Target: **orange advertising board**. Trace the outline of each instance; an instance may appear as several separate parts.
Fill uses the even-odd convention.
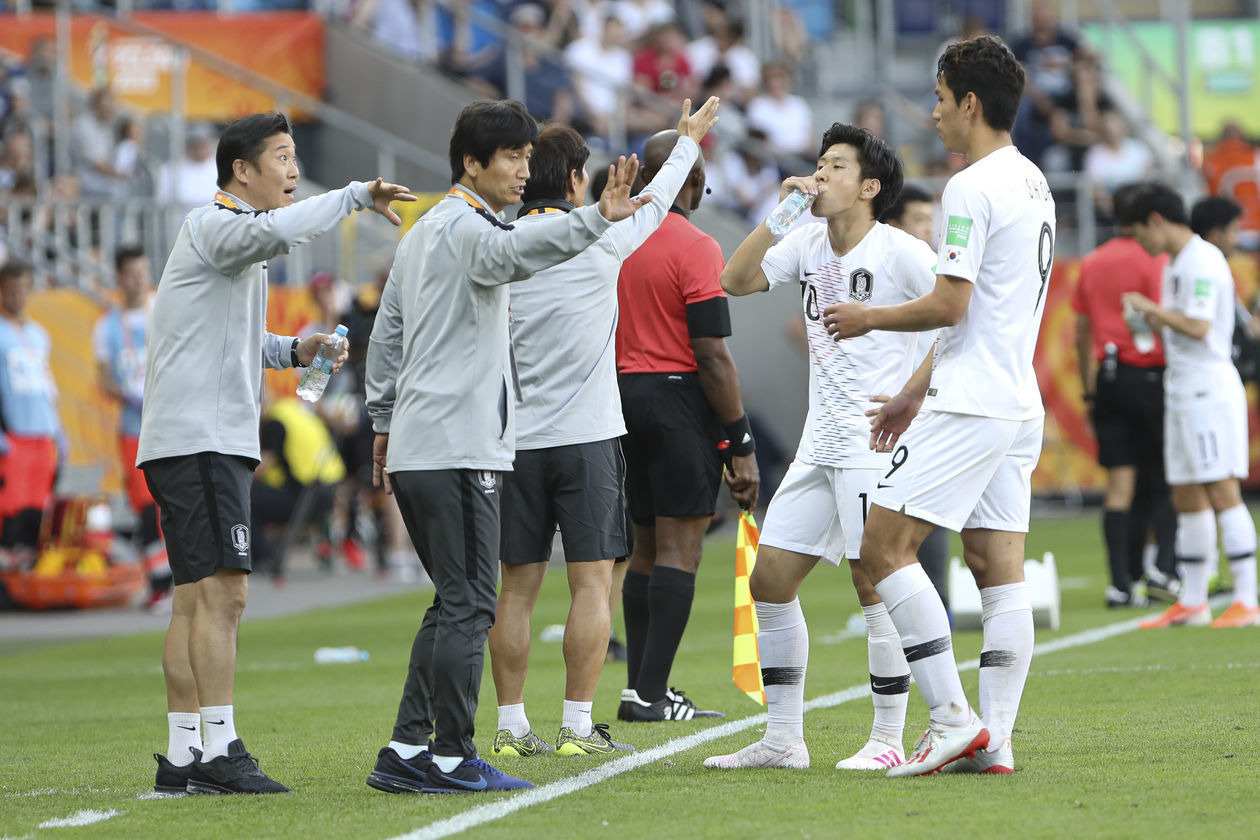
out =
[[[325,81],[323,20],[309,12],[276,12],[221,16],[213,12],[150,12],[133,14],[131,20],[159,30],[170,38],[200,48],[309,97],[321,99]],[[179,53],[172,42],[157,35],[137,35],[101,16],[87,14],[70,16],[70,64],[73,80],[85,89],[108,83],[117,97],[134,109],[151,112],[167,112],[174,106],[173,83]],[[191,56],[186,71],[185,96],[189,119],[226,122],[244,115],[274,108],[278,104],[273,97],[211,69]],[[56,17],[50,14],[0,15],[0,50],[25,61],[36,38],[56,38]]]

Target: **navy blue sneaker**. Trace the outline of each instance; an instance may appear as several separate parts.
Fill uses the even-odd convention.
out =
[[[391,747],[387,746],[379,751],[376,763],[366,782],[370,787],[389,793],[417,793],[422,791],[426,775],[432,766],[432,752],[425,750],[410,759],[403,759]]]
[[[444,772],[434,763],[426,774],[422,793],[475,793],[529,789],[534,788],[532,783],[503,773],[478,756],[462,761],[457,767],[448,773]]]

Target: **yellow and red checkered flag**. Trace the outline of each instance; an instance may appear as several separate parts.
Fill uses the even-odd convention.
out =
[[[733,681],[737,687],[755,701],[764,706],[766,702],[757,643],[758,623],[750,591],[749,580],[756,561],[756,556],[759,540],[759,530],[752,514],[744,510],[739,517],[735,564],[735,591],[733,665]]]

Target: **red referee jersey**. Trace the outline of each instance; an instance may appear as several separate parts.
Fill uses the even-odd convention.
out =
[[[1119,362],[1136,367],[1162,367],[1165,363],[1163,348],[1158,338],[1154,350],[1146,354],[1139,353],[1134,345],[1132,335],[1123,318],[1122,293],[1137,290],[1158,304],[1162,295],[1162,274],[1167,261],[1166,256],[1152,257],[1131,237],[1119,236],[1106,242],[1082,259],[1078,283],[1074,291],[1071,303],[1073,310],[1089,317],[1093,340],[1093,353],[1097,360],[1103,360],[1105,344],[1116,344]]]
[[[725,261],[717,242],[679,213],[669,212],[661,225],[622,265],[618,285],[619,319],[616,338],[617,364],[619,373],[652,373],[693,372],[698,368],[689,337],[686,314],[687,305],[725,295],[719,283]]]

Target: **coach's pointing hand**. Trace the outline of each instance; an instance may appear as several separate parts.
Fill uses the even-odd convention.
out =
[[[383,216],[396,226],[401,225],[401,218],[390,207],[391,202],[396,201],[412,202],[418,200],[416,196],[410,193],[407,187],[385,182],[379,177],[369,185],[369,191],[373,200],[372,210]]]

